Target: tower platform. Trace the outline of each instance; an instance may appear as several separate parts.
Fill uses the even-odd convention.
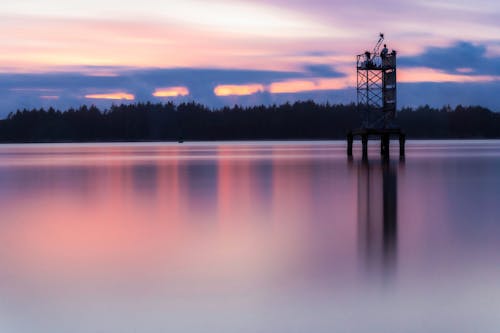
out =
[[[355,139],[358,138],[362,141],[362,159],[368,159],[368,141],[371,139],[380,140],[380,153],[383,158],[390,158],[390,138],[397,138],[399,141],[399,154],[400,158],[405,158],[405,148],[406,134],[399,128],[386,128],[382,129],[366,128],[362,128],[360,129],[356,129],[348,132],[347,137],[347,155],[352,158],[353,154],[353,144]]]

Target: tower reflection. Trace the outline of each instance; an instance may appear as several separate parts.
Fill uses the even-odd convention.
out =
[[[380,273],[391,276],[395,271],[397,260],[397,245],[398,241],[397,232],[397,189],[398,185],[397,178],[397,166],[389,161],[383,161],[375,163],[367,161],[363,161],[357,165],[358,179],[358,237],[359,249],[362,261],[368,274],[375,274]]]

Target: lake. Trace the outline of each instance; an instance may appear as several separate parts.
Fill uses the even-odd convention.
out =
[[[356,143],[353,160],[346,159],[345,142],[257,142],[215,143],[54,144],[0,145],[0,332],[28,333],[217,332],[271,333],[280,332],[499,332],[500,320],[500,141],[407,141],[406,161],[397,159],[397,143],[392,143],[392,160],[381,162],[377,145],[370,146],[369,162],[361,162],[360,143]]]

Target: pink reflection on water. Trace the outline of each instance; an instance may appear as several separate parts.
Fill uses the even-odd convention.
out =
[[[113,288],[157,292],[159,288],[182,290],[192,289],[193,280],[203,289],[223,288],[224,283],[235,281],[255,288],[264,283],[269,286],[289,278],[288,273],[303,271],[302,261],[313,267],[324,265],[323,253],[327,253],[331,240],[340,238],[325,236],[325,242],[315,240],[316,232],[308,230],[308,222],[315,222],[329,234],[333,228],[322,224],[332,218],[330,209],[313,210],[314,166],[301,156],[297,168],[292,160],[304,154],[304,147],[298,150],[261,148],[224,146],[214,147],[199,146],[191,150],[179,146],[131,148],[127,146],[95,147],[81,146],[74,147],[62,146],[6,148],[3,171],[9,174],[11,187],[27,176],[33,180],[4,197],[3,207],[4,215],[1,239],[10,250],[1,257],[13,267],[9,278],[28,288],[56,288],[65,292],[86,292],[90,289]],[[335,209],[335,216],[349,215],[345,210],[353,207],[340,203]],[[329,173],[328,165],[319,174],[318,182]],[[213,152],[217,154],[207,161],[206,155]],[[82,159],[83,165],[76,164],[78,156]]]
[[[147,332],[164,330],[170,321],[176,328],[196,332],[203,330],[188,319],[209,317],[210,328],[223,327],[223,331],[266,331],[287,331],[292,328],[286,318],[295,318],[301,329],[316,327],[319,332],[358,326],[357,332],[365,331],[364,321],[380,328],[408,328],[392,322],[377,326],[377,319],[387,311],[409,319],[440,323],[435,311],[444,300],[454,299],[453,318],[460,318],[458,305],[465,297],[470,304],[480,304],[480,298],[473,293],[478,280],[489,277],[478,291],[478,295],[500,291],[493,278],[500,272],[490,263],[497,258],[498,243],[496,218],[499,212],[494,199],[498,182],[496,147],[482,148],[474,160],[463,159],[461,150],[453,146],[449,158],[435,158],[440,145],[432,146],[426,159],[420,146],[409,143],[407,162],[401,165],[393,161],[387,167],[375,160],[366,165],[345,160],[343,143],[196,144],[155,144],[0,146],[0,234],[2,271],[0,275],[0,317],[7,312],[12,318],[26,314],[32,322],[42,321],[42,332],[65,332],[56,320],[61,312],[79,322],[95,307],[110,306],[104,319],[94,314],[93,328],[82,332],[98,331],[99,318],[115,331],[123,331],[121,323],[131,321]],[[384,286],[382,295],[372,291],[374,286]],[[46,320],[33,314],[41,309]],[[16,305],[4,309],[3,302]],[[153,326],[139,326],[141,320]],[[474,227],[468,222],[477,216]],[[466,297],[457,291],[469,291]]]

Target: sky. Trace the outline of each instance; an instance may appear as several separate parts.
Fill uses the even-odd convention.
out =
[[[329,0],[144,0],[140,1],[112,0],[18,0],[4,2],[0,7],[0,118],[17,109],[53,106],[62,109],[91,103],[105,108],[112,104],[140,102],[195,101],[211,106],[267,104],[309,99],[319,102],[347,103],[356,101],[355,55],[374,48],[379,32],[384,32],[388,47],[398,51],[398,106],[482,105],[500,111],[500,17],[500,2],[492,0],[417,0],[359,0],[345,1]]]

